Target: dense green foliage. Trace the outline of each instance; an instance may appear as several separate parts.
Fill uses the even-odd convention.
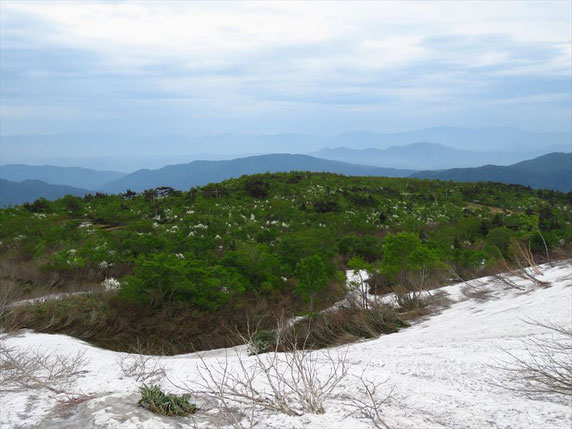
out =
[[[326,288],[328,280],[326,268],[320,256],[316,255],[301,258],[296,267],[295,273],[298,280],[298,284],[295,291],[302,296],[305,301],[310,304],[310,311],[314,311],[314,300],[317,294],[321,292]]]
[[[434,272],[453,272],[466,276],[474,275],[503,258],[511,258],[511,240],[521,240],[539,255],[564,245],[572,240],[572,195],[549,191],[535,191],[519,185],[442,183],[427,180],[345,176],[322,173],[281,173],[241,177],[183,192],[161,187],[138,194],[67,196],[56,201],[38,200],[31,204],[0,210],[0,260],[32,261],[43,270],[80,277],[87,272],[99,282],[108,277],[117,277],[120,283],[117,299],[152,309],[159,309],[171,303],[185,304],[204,311],[216,310],[222,307],[241,308],[244,299],[293,293],[310,303],[324,295],[319,292],[339,282],[341,270],[348,268],[347,262],[353,258],[376,267],[389,283],[423,281]]]

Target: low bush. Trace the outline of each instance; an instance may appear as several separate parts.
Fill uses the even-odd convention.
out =
[[[276,331],[274,330],[263,329],[256,332],[252,340],[248,345],[248,355],[254,355],[269,352],[274,350],[275,348],[277,337]]]
[[[138,402],[138,404],[156,414],[168,416],[186,416],[195,413],[197,409],[196,405],[188,402],[190,395],[186,394],[181,395],[167,394],[161,391],[160,386],[151,386],[143,385],[140,389],[141,398]]]

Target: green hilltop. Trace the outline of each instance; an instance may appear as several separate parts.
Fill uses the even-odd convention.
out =
[[[66,196],[55,201],[39,199],[32,203],[0,210],[0,261],[4,283],[15,285],[20,298],[34,297],[38,288],[54,293],[89,290],[94,293],[17,309],[4,323],[51,332],[64,332],[107,347],[127,350],[139,336],[145,337],[152,349],[172,353],[232,344],[225,326],[244,324],[245,317],[270,317],[282,310],[286,316],[318,311],[344,296],[344,269],[365,268],[377,273],[373,290],[390,292],[394,288],[435,287],[445,282],[487,275],[507,263],[522,264],[523,250],[529,249],[539,260],[564,253],[572,240],[572,194],[494,183],[452,183],[407,178],[353,177],[327,173],[292,172],[246,176],[184,191],[162,188],[116,195],[89,194],[84,197]]]

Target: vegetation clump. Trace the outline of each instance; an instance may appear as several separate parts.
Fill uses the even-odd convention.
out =
[[[138,402],[138,404],[156,414],[167,416],[186,416],[195,413],[197,409],[196,405],[188,402],[190,395],[186,394],[181,395],[167,394],[162,391],[159,386],[155,385],[150,386],[144,385],[140,389],[141,398]]]

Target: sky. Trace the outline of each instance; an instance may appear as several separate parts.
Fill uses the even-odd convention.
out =
[[[0,5],[0,134],[81,134],[178,135],[299,133],[325,135],[354,131],[393,132],[445,125],[474,128],[489,126],[516,127],[530,131],[571,131],[572,65],[571,37],[572,3],[568,1],[452,2],[189,2],[177,1],[35,2],[1,0]]]

